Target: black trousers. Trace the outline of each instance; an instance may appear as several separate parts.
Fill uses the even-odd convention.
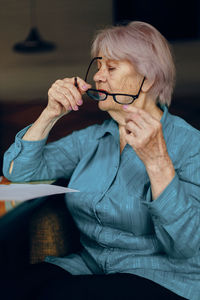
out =
[[[0,296],[2,300],[73,300],[137,300],[149,299],[158,300],[181,300],[185,299],[175,294],[150,280],[131,274],[119,273],[107,275],[72,275],[59,267],[49,263],[44,262],[38,264],[32,265],[16,274],[5,274],[0,276],[1,278]]]

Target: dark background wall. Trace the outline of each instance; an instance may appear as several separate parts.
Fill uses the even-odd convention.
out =
[[[5,101],[28,101],[38,98],[45,98],[49,87],[56,79],[74,75],[75,74],[83,75],[90,59],[90,49],[91,41],[96,30],[105,26],[112,24],[112,0],[40,0],[0,0],[0,102]],[[54,42],[56,46],[56,50],[51,52],[30,54],[21,54],[13,51],[13,46],[26,38],[33,23],[38,29],[43,40]],[[30,7],[34,6],[35,15],[34,22],[31,21]],[[35,6],[30,4],[35,2]]]
[[[54,42],[57,50],[51,52],[32,54],[21,54],[13,51],[13,45],[25,39],[31,27],[30,14],[30,7],[31,1],[23,0],[0,0],[0,171],[1,169],[3,153],[13,141],[16,133],[22,128],[35,120],[47,103],[47,92],[52,83],[57,79],[76,75],[84,76],[90,57],[90,47],[93,36],[96,31],[109,25],[132,20],[140,20],[148,22],[155,26],[170,40],[174,52],[177,71],[177,82],[170,111],[183,118],[196,128],[200,129],[200,28],[200,1],[196,0],[185,1],[159,0],[83,0],[61,0],[57,1],[49,0],[35,0],[35,22],[43,39]],[[72,131],[103,120],[107,115],[99,112],[94,103],[85,98],[85,105],[79,113],[71,113],[70,117],[61,119],[51,133],[50,140],[54,140]]]
[[[16,43],[25,39],[30,31],[31,23],[30,12],[31,0],[0,0],[0,98],[0,102],[5,102],[16,100],[17,102],[34,100],[37,98],[46,99],[47,91],[49,87],[55,79],[75,75],[84,76],[90,56],[90,49],[91,41],[97,29],[101,29],[108,25],[126,20],[141,20],[149,22],[157,27],[172,43],[176,59],[177,73],[177,82],[175,94],[181,96],[200,95],[200,78],[199,74],[200,66],[200,0],[191,0],[186,2],[178,0],[142,0],[138,1],[134,0],[61,0],[57,1],[49,0],[32,0],[35,4],[35,24],[38,28],[43,39],[54,42],[56,46],[56,50],[52,52],[23,55],[13,51],[13,47]]]
[[[155,26],[166,38],[170,40],[191,39],[195,39],[200,38],[200,4],[199,0],[182,1],[180,0],[150,0],[152,1],[146,0],[135,1],[133,0],[114,0],[113,17],[114,23],[118,23],[130,20],[141,20],[149,23]]]

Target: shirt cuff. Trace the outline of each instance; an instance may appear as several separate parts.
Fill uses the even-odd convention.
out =
[[[22,139],[25,134],[27,131],[32,125],[30,125],[28,126],[19,132],[17,134],[15,138],[15,147],[13,155],[13,159],[17,158],[20,154],[22,151],[26,153],[26,158],[32,157],[42,148],[43,148],[46,143],[48,137],[45,137],[44,139],[37,141],[27,141]]]

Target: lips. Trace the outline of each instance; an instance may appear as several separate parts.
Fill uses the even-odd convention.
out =
[[[97,89],[101,92],[107,92],[107,93],[109,92],[103,89]]]

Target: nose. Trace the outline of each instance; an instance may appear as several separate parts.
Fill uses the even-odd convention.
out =
[[[106,75],[106,70],[102,68],[101,68],[95,73],[94,77],[94,81],[97,82],[101,81],[105,82],[107,77],[106,78],[107,73]]]

